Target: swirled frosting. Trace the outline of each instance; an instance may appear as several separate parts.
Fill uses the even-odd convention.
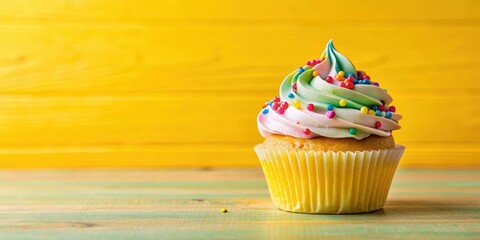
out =
[[[279,97],[275,97],[264,105],[257,118],[258,127],[263,138],[274,134],[291,136],[299,138],[314,138],[320,136],[334,138],[343,138],[350,137],[358,139],[362,139],[374,134],[380,136],[390,136],[392,130],[400,129],[398,121],[403,117],[396,113],[395,107],[391,106],[392,98],[385,89],[379,87],[378,82],[371,81],[369,76],[363,71],[357,71],[352,63],[344,56],[337,51],[330,40],[320,58],[312,61],[308,61],[306,65],[290,73],[281,84]]]

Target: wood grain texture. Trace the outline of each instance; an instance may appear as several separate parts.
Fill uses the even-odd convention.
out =
[[[403,129],[395,133],[396,140],[408,147],[401,164],[408,166],[480,166],[480,142],[474,133],[480,125],[479,82],[472,76],[479,76],[480,32],[480,2],[463,0],[448,3],[435,1],[380,1],[302,2],[212,1],[207,4],[200,1],[92,1],[29,0],[4,2],[0,10],[0,158],[0,167],[39,167],[190,166],[252,166],[258,164],[251,147],[262,140],[256,129],[255,117],[264,101],[277,94],[280,82],[291,70],[320,54],[327,40],[333,38],[338,49],[352,60],[357,68],[365,70],[394,96],[394,104],[405,117],[401,122]],[[341,13],[324,9],[342,9]]]
[[[0,170],[0,237],[7,239],[241,239],[310,239],[315,238],[344,239],[476,239],[480,238],[480,170],[429,170],[401,169],[397,172],[385,209],[368,214],[344,215],[316,215],[287,213],[273,208],[265,181],[260,169],[246,169],[117,170]],[[220,208],[227,208],[229,213],[220,213]]]

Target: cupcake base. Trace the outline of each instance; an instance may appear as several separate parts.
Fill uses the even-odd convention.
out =
[[[280,209],[288,212],[305,213],[337,214],[364,213],[380,209],[384,206],[393,177],[401,156],[405,148],[398,144],[394,148],[381,150],[333,152],[292,150],[282,148],[266,149],[260,144],[254,148],[260,160],[267,182],[273,203]]]

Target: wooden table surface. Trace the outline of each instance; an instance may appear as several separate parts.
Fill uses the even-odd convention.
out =
[[[407,239],[480,239],[480,170],[424,170],[402,169],[397,172],[385,209],[369,214],[345,215],[321,215],[295,214],[279,211],[272,206],[263,174],[259,168],[249,169],[125,170],[0,170],[0,239],[309,239],[323,237],[330,239]],[[229,213],[221,213],[220,208],[227,208]]]

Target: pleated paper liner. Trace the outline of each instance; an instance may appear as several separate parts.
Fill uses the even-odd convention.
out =
[[[346,152],[298,151],[289,151],[285,149],[268,150],[257,144],[255,150],[260,160],[273,202],[279,209],[291,212],[308,213],[338,214],[355,213],[363,213],[381,209],[385,204],[392,180],[405,147],[397,144],[395,148],[382,150]]]

